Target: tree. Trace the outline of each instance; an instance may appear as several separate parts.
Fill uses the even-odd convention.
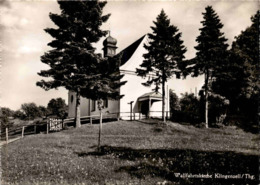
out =
[[[16,110],[14,113],[14,118],[17,118],[22,120],[26,118],[26,117],[25,113],[20,110]]]
[[[21,105],[21,109],[23,112],[25,116],[28,120],[33,119],[34,119],[39,116],[39,110],[36,104],[34,103],[25,103]]]
[[[41,57],[41,61],[51,67],[51,69],[42,71],[38,74],[43,77],[51,77],[52,81],[43,81],[37,82],[37,85],[47,90],[60,87],[64,87],[68,90],[76,92],[76,127],[81,127],[80,118],[80,98],[81,96],[89,98],[94,94],[96,89],[98,89],[101,81],[97,82],[100,79],[102,63],[106,63],[108,60],[102,59],[100,55],[95,53],[95,49],[92,45],[99,41],[101,37],[105,36],[107,32],[100,29],[101,25],[108,20],[109,15],[102,16],[102,11],[107,2],[99,1],[79,1],[70,2],[68,1],[58,1],[61,10],[61,14],[54,14],[50,13],[50,19],[56,24],[58,28],[48,28],[44,30],[51,35],[55,39],[47,45],[53,48]]]
[[[219,76],[213,84],[213,90],[218,93],[227,98],[230,102],[229,110],[228,112],[230,117],[234,116],[239,115],[239,117],[243,116],[245,119],[243,123],[250,127],[252,123],[257,126],[258,125],[257,116],[258,108],[259,86],[259,66],[258,68],[259,60],[259,40],[256,38],[259,38],[259,20],[260,14],[258,10],[257,13],[253,16],[251,18],[252,23],[250,27],[246,28],[239,36],[235,37],[235,41],[232,43],[232,47],[229,53],[229,62],[226,71],[225,75]]]
[[[200,30],[200,34],[196,40],[199,44],[194,48],[197,50],[196,57],[190,61],[190,69],[193,77],[204,74],[205,78],[205,82],[204,86],[205,92],[205,118],[206,128],[208,128],[208,119],[209,93],[211,89],[210,85],[215,78],[220,75],[223,75],[223,69],[227,63],[226,59],[228,55],[227,49],[228,45],[226,43],[227,39],[224,37],[224,33],[220,32],[223,25],[220,21],[220,19],[211,6],[207,6],[205,9],[206,11],[203,15],[204,20],[200,23],[204,26],[198,30]]]
[[[9,108],[5,107],[2,107],[2,109],[1,107],[2,115],[4,115],[8,117],[12,117],[14,113],[14,111]]]
[[[244,74],[243,75],[243,81],[241,90],[241,94],[249,98],[259,93],[259,59],[259,25],[260,11],[258,11],[255,15],[251,17],[252,25],[249,27],[244,31],[237,37],[234,38],[237,39],[233,42],[231,51],[236,55],[242,60],[242,66],[240,62],[239,67],[243,69]]]
[[[12,116],[13,116],[13,111],[9,108],[8,108],[2,107],[4,108],[0,108],[0,119],[1,129],[3,132],[3,129],[12,127],[13,126],[13,122],[10,122],[9,117]]]
[[[181,73],[180,69],[182,66],[181,62],[184,58],[184,54],[186,50],[181,39],[181,34],[176,26],[170,25],[170,21],[164,11],[162,10],[160,14],[157,16],[156,21],[152,22],[156,25],[154,27],[152,26],[153,33],[148,35],[149,40],[148,44],[145,44],[144,47],[149,52],[143,55],[144,59],[143,63],[139,66],[142,68],[136,69],[137,75],[144,77],[152,73],[156,76],[148,80],[143,85],[147,86],[151,86],[153,83],[156,86],[155,91],[158,91],[160,83],[162,86],[162,118],[165,123],[165,84],[174,74],[178,79]]]
[[[191,124],[198,123],[200,121],[199,106],[199,101],[192,92],[191,94],[186,93],[184,94],[180,94],[183,96],[180,99],[180,104],[182,115],[182,121],[187,122],[193,123]]]
[[[170,107],[171,117],[173,121],[176,121],[177,119],[178,113],[180,110],[180,104],[179,99],[176,93],[175,94],[171,88],[169,93],[170,101]]]
[[[41,117],[45,117],[49,114],[49,110],[44,106],[40,106],[38,107],[39,113],[40,118]]]
[[[48,104],[47,107],[48,111],[53,115],[55,115],[60,118],[64,118],[63,119],[67,116],[67,106],[64,99],[60,98],[55,98],[57,99],[51,99]]]

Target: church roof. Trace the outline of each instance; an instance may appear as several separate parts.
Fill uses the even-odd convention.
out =
[[[143,36],[133,43],[119,53],[117,54],[120,55],[122,54],[121,62],[121,66],[125,64],[131,57],[134,53],[142,41],[145,36],[145,35]]]
[[[162,94],[158,92],[157,93],[155,92],[149,92],[151,93],[146,93],[139,97],[138,100],[141,101],[148,100],[149,99],[158,100],[162,100]]]
[[[109,35],[103,42],[103,46],[106,47],[104,46],[109,46],[116,47],[117,41],[117,40]]]

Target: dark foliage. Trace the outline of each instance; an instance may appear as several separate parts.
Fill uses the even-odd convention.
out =
[[[192,92],[192,94],[184,93],[186,94],[182,94],[182,96],[180,99],[180,104],[181,110],[178,115],[181,122],[191,123],[192,124],[196,124],[201,122],[201,116],[199,113],[199,101],[197,97],[196,98]]]
[[[228,111],[228,124],[235,124],[252,131],[257,132],[258,123],[258,119],[259,85],[259,19],[259,15],[260,15],[259,11],[251,18],[252,21],[252,25],[241,32],[239,36],[235,37],[235,41],[233,42],[232,47],[229,53],[229,60],[228,64],[225,69],[225,73],[217,77],[215,81],[212,85],[212,89],[219,94],[226,97],[230,101],[230,105]]]
[[[21,105],[21,110],[25,116],[26,119],[28,120],[32,120],[36,118],[36,117],[40,117],[40,113],[39,109],[35,103],[25,103]]]
[[[174,121],[178,121],[176,122],[180,121],[179,118],[178,114],[180,111],[180,104],[179,99],[176,93],[175,94],[171,88],[170,90],[170,94],[169,92],[170,100],[170,105],[171,119]]]
[[[14,111],[9,108],[5,107],[1,107],[2,115],[4,115],[8,117],[13,117],[14,116],[14,112],[16,111]]]
[[[14,118],[15,118],[19,119],[24,120],[26,117],[25,113],[20,110],[16,110],[14,113]]]
[[[3,133],[5,128],[11,128],[13,125],[13,121],[12,123],[6,115],[1,115],[0,117],[1,131]]]
[[[47,110],[43,110],[52,115],[58,116],[56,117],[61,118],[63,119],[67,117],[67,114],[68,108],[66,104],[64,99],[60,98],[55,98],[57,99],[51,99],[48,104],[47,106]]]
[[[48,116],[50,114],[49,110],[45,107],[43,106],[39,106],[38,109],[39,109],[39,113],[40,117],[44,118]]]
[[[10,122],[9,118],[11,111],[9,108],[0,108],[0,119],[1,129],[1,133],[3,133],[5,128],[9,128],[13,126],[13,122]]]

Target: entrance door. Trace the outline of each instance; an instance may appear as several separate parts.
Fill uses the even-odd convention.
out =
[[[146,117],[148,117],[149,109],[149,102],[147,101],[142,101],[141,104],[141,113],[146,115]]]

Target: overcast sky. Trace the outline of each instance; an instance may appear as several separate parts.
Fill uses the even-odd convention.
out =
[[[40,56],[50,49],[47,45],[52,39],[43,29],[49,27],[55,27],[49,18],[49,12],[58,13],[60,12],[57,2],[53,1],[10,1],[0,0],[0,29],[1,33],[0,38],[0,45],[1,93],[1,100],[0,105],[3,107],[8,107],[15,110],[20,108],[22,103],[34,102],[38,105],[42,105],[46,106],[50,99],[60,97],[64,98],[67,103],[67,90],[60,88],[56,90],[45,91],[34,84],[42,78],[36,74],[41,70],[49,68],[40,62]],[[199,33],[199,28],[201,27],[202,15],[207,5],[212,5],[224,25],[223,31],[228,39],[228,44],[231,44],[235,37],[243,30],[251,24],[250,17],[255,14],[259,6],[258,1],[159,1],[109,1],[104,9],[104,13],[110,13],[112,14],[108,22],[103,25],[103,29],[111,29],[111,35],[118,40],[118,52],[126,47],[143,35],[151,31],[150,26],[163,8],[173,24],[178,27],[181,32],[184,43],[188,50],[186,54],[187,59],[194,57],[196,52],[194,48],[196,44],[195,40]],[[171,79],[169,88],[173,89],[179,94],[192,90],[196,87],[200,88],[203,83],[203,78],[189,78],[186,81]],[[97,52],[101,52],[103,38],[97,45]]]

